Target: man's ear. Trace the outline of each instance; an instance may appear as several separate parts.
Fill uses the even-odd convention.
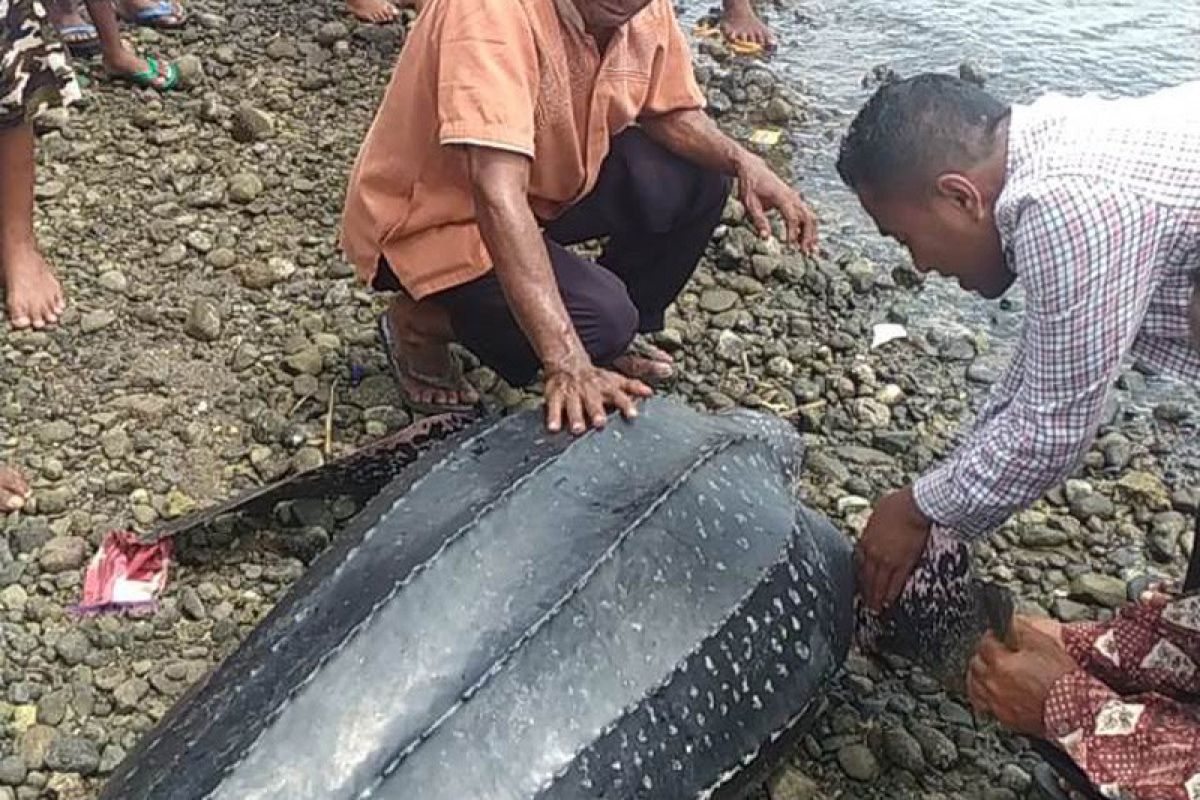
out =
[[[948,201],[956,208],[967,214],[974,222],[981,222],[986,216],[986,208],[982,194],[970,178],[960,173],[949,172],[939,175],[935,182],[935,194],[939,197]]]

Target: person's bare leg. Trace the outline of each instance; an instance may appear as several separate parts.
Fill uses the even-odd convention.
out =
[[[0,464],[0,513],[5,513],[21,509],[31,494],[29,487],[19,474],[9,466]]]
[[[42,328],[57,322],[65,307],[65,303],[61,286],[46,264],[38,248],[33,228],[34,142],[32,127],[27,123],[17,126],[0,129],[0,214],[0,285],[4,286],[9,323],[14,328]]]
[[[388,312],[399,358],[410,374],[404,374],[401,379],[407,396],[416,402],[449,406],[475,404],[479,399],[478,392],[464,380],[460,382],[458,389],[449,389],[420,380],[421,375],[437,378],[440,383],[449,383],[457,373],[449,345],[455,339],[448,315],[444,309],[430,302],[416,302],[403,293],[396,293],[389,306]]]
[[[751,42],[769,48],[776,44],[773,34],[757,15],[750,0],[724,0],[721,21],[721,29],[725,37],[731,41]]]
[[[355,17],[364,22],[379,24],[385,24],[393,22],[399,19],[400,7],[389,0],[347,0],[347,8]]]
[[[119,23],[115,8],[110,0],[87,0],[88,12],[98,32],[102,47],[101,56],[104,69],[112,75],[130,75],[146,71],[150,67],[147,61],[125,45],[121,38]],[[159,84],[165,81],[165,77],[159,80]]]

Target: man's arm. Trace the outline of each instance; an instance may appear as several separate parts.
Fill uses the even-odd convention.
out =
[[[739,197],[760,235],[765,237],[771,234],[766,212],[772,209],[778,210],[786,223],[788,243],[799,245],[805,252],[814,253],[817,243],[817,225],[815,217],[800,195],[778,178],[761,158],[751,153],[720,131],[716,124],[700,109],[683,109],[640,119],[640,125],[647,135],[675,154],[704,168],[738,178]]]
[[[1123,607],[1112,620],[1062,625],[1060,635],[1066,650],[1081,668],[1113,689],[1123,694],[1155,692],[1175,697],[1200,697],[1200,594],[1180,596],[1149,592],[1145,601]]]
[[[543,365],[546,382],[547,425],[552,432],[560,429],[564,415],[572,432],[582,433],[589,424],[600,428],[606,423],[606,405],[616,406],[628,419],[637,415],[633,398],[648,396],[651,390],[642,383],[594,366],[580,339],[564,305],[538,223],[528,203],[529,159],[522,154],[486,147],[468,147],[468,163],[480,233],[493,263],[495,273],[515,318]]]
[[[864,597],[871,608],[878,611],[898,595],[919,556],[934,522],[967,536],[979,536],[997,527],[1014,512],[1029,506],[1072,471],[1089,447],[1099,423],[1106,396],[1137,335],[1155,286],[1154,273],[1168,224],[1154,205],[1116,191],[1107,191],[1081,179],[1063,181],[1023,208],[1012,254],[1028,295],[1020,374],[1006,378],[1003,399],[988,409],[989,415],[952,457],[909,487],[882,499],[858,543]]]
[[[1155,287],[1154,272],[1165,237],[1165,221],[1154,205],[1118,192],[1103,192],[1081,180],[1065,182],[1023,210],[1012,254],[1027,291],[1028,308],[1023,335],[1025,362],[1019,391],[1006,407],[989,419],[952,458],[914,484],[916,505],[931,519],[964,534],[978,536],[995,528],[1013,513],[1027,507],[1070,473],[1091,444],[1108,393],[1136,337]]]
[[[1107,795],[1142,800],[1189,800],[1200,787],[1200,718],[1194,709],[1161,694],[1147,693],[1124,697],[1079,665],[1064,644],[1019,618],[1013,626],[1018,646],[1012,650],[988,635],[970,665],[967,688],[976,710],[994,715],[1003,725],[1025,735],[1050,739],[1065,751],[1094,784],[1105,789]],[[1125,647],[1145,648],[1150,654],[1154,645],[1125,642]],[[1125,630],[1121,638],[1141,635],[1137,630]],[[1176,670],[1188,671],[1187,664],[1177,661]]]

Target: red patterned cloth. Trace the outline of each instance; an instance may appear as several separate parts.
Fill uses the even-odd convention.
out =
[[[1058,742],[1106,797],[1124,800],[1200,800],[1200,594],[1159,602],[1129,606],[1110,622],[1063,626],[1064,645],[1082,668],[1059,679],[1047,699],[1043,715],[1048,737]]]
[[[85,574],[82,600],[75,610],[85,614],[126,611],[149,610],[156,607],[158,597],[165,587],[172,553],[171,539],[164,539],[150,543],[143,542],[135,534],[125,531],[112,531],[107,534],[99,550],[90,562]]]

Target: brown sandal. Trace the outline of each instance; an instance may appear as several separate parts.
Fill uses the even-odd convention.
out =
[[[378,327],[380,339],[392,370],[399,393],[404,404],[414,411],[430,414],[449,413],[471,414],[480,410],[480,402],[473,403],[443,404],[420,401],[411,396],[408,389],[408,382],[415,381],[442,390],[461,393],[464,388],[471,388],[463,375],[457,359],[452,359],[452,367],[448,375],[440,376],[427,375],[413,368],[400,356],[399,349],[395,346],[396,338],[387,312],[380,316]]]

